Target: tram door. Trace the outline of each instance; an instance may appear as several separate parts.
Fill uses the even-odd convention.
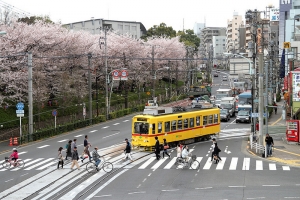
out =
[[[201,122],[202,116],[196,116],[196,124],[197,132],[196,136],[202,136],[203,134],[202,128],[200,128],[201,124]]]

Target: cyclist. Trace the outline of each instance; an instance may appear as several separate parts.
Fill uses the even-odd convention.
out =
[[[14,160],[14,165],[16,165],[16,162],[18,158],[19,158],[17,149],[15,148],[13,148],[13,152],[10,156],[10,159],[13,160]]]
[[[98,153],[98,147],[95,147],[93,152],[92,153],[93,161],[94,159],[97,171],[99,171],[98,166],[100,164],[101,160],[100,159],[100,155]]]
[[[185,145],[183,148],[182,153],[182,157],[186,163],[189,159],[189,151],[188,146]]]

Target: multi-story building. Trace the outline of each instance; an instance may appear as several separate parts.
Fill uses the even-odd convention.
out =
[[[100,29],[106,27],[113,30],[118,32],[121,34],[127,34],[131,36],[133,38],[139,39],[141,36],[146,34],[146,30],[144,26],[141,22],[127,21],[106,20],[104,19],[93,19],[89,20],[79,22],[76,22],[62,25],[64,26],[70,30],[77,31],[82,30],[87,31],[93,34],[99,33]]]
[[[244,26],[244,22],[241,15],[237,15],[239,14],[236,12],[233,13],[233,17],[231,20],[227,20],[227,34],[226,32],[227,39],[226,48],[227,52],[237,53],[240,52],[240,48],[245,48],[239,43],[244,43],[244,41],[241,41],[239,36],[241,35],[239,32],[240,28],[243,28]]]
[[[222,64],[223,57],[223,53],[226,52],[226,36],[213,36],[212,44],[213,50],[213,63],[214,65],[218,64]]]
[[[195,23],[194,26],[194,34],[198,36],[200,39],[202,34],[202,29],[206,28],[205,27],[205,23]]]

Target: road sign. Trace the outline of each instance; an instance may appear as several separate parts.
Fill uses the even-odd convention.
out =
[[[22,114],[17,114],[17,117],[24,117],[24,113]]]
[[[24,110],[16,110],[16,114],[24,114]]]
[[[58,112],[57,114],[57,110],[53,110],[52,113],[53,116],[57,116]]]
[[[126,70],[122,70],[121,73],[121,80],[128,80],[128,72]]]
[[[20,102],[19,103],[18,102],[16,106],[18,110],[23,110],[24,108],[24,103]]]
[[[255,117],[259,117],[259,113],[251,113],[251,117],[254,118]]]
[[[289,42],[284,42],[283,45],[284,50],[285,49],[289,49],[291,45],[291,43]]]
[[[113,80],[120,80],[120,72],[118,70],[115,70],[112,72]]]

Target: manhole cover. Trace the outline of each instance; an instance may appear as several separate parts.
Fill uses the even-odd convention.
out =
[[[275,146],[275,148],[280,149],[285,149],[285,147],[283,146]]]

